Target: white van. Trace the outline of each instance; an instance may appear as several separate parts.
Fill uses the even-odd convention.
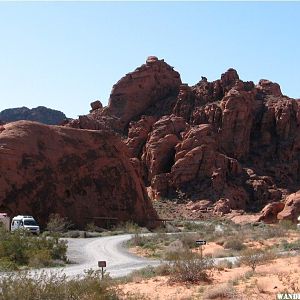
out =
[[[23,228],[29,230],[31,233],[38,234],[40,233],[40,228],[38,224],[37,224],[35,220],[32,216],[22,215],[18,215],[12,219],[11,226],[11,231],[12,231]]]

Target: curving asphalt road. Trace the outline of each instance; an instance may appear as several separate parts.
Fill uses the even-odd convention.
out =
[[[96,238],[85,238],[67,239],[68,243],[68,248],[67,257],[73,263],[63,268],[55,268],[43,269],[47,272],[53,272],[60,271],[71,277],[84,274],[84,270],[92,269],[97,270],[98,269],[98,261],[105,260],[107,264],[106,270],[110,275],[112,277],[120,277],[128,274],[135,270],[145,267],[149,265],[156,266],[160,264],[160,261],[143,258],[129,253],[123,245],[123,243],[129,240],[132,236],[130,233],[125,235],[120,235]]]

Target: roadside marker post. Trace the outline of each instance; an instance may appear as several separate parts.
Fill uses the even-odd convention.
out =
[[[98,267],[102,268],[101,269],[102,280],[103,280],[104,274],[104,268],[106,268],[106,261],[98,261]]]
[[[202,260],[203,255],[203,251],[202,246],[207,244],[206,240],[197,240],[196,242],[196,246],[197,244],[200,248],[200,254]]]

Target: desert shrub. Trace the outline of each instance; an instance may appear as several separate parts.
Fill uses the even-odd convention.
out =
[[[258,265],[266,263],[276,258],[275,254],[269,251],[264,251],[260,249],[246,249],[242,254],[239,259],[239,261],[240,263],[245,265],[251,267],[253,273]]]
[[[235,238],[231,238],[224,243],[224,248],[226,249],[230,249],[234,250],[239,251],[243,250],[245,247],[245,246],[239,239]]]
[[[196,283],[202,281],[209,281],[211,275],[207,272],[213,267],[213,260],[208,258],[202,258],[189,251],[180,254],[179,258],[175,260],[170,262],[171,270],[171,274],[170,279],[173,281],[191,283]]]
[[[282,237],[286,235],[286,229],[285,231],[282,227],[276,226],[265,225],[267,224],[263,225],[262,226],[254,227],[252,231],[251,236],[252,240],[266,240],[266,239]]]
[[[150,237],[142,235],[138,233],[135,233],[132,237],[128,242],[128,246],[137,246],[142,247],[150,241],[153,240]]]
[[[28,263],[29,267],[38,268],[48,266],[50,266],[52,261],[50,252],[48,249],[44,249],[42,250],[38,250],[34,252],[32,256],[29,256],[29,260]]]
[[[218,270],[222,270],[227,269],[225,268],[232,269],[233,267],[233,263],[231,261],[224,259],[226,260],[222,260],[217,263],[216,267]]]
[[[72,224],[67,218],[63,217],[56,213],[57,214],[51,214],[48,221],[46,228],[51,234],[56,233],[61,233],[65,232],[72,227]]]
[[[280,247],[281,245],[281,248],[285,251],[300,250],[300,239],[297,240],[293,242],[289,242],[285,240],[282,241]]]
[[[18,268],[17,264],[13,261],[12,261],[7,257],[4,257],[0,258],[0,271],[8,271],[17,270]]]
[[[34,236],[25,230],[17,230],[12,232],[0,231],[0,270],[14,270],[21,266],[25,266],[27,265],[37,267],[42,267],[51,265],[53,260],[59,260],[66,261],[67,242],[52,237],[38,236]]]
[[[108,230],[98,226],[93,222],[91,222],[87,224],[85,228],[85,230],[89,233],[102,233],[108,231]]]
[[[187,250],[184,246],[182,241],[180,240],[176,240],[172,242],[166,247],[165,254],[165,259],[168,260],[175,260],[180,259],[181,254]]]
[[[297,225],[290,220],[280,220],[279,225],[282,229],[287,230],[295,230],[297,229]]]
[[[196,243],[196,239],[197,241],[200,237],[200,235],[199,234],[191,233],[184,233],[179,235],[178,235],[180,240],[181,240],[184,246],[185,247],[189,249],[195,248],[199,246]]]
[[[0,299],[11,300],[16,300],[20,299],[25,300],[39,299],[56,300],[56,299],[89,300],[118,299],[116,286],[115,288],[110,279],[105,277],[104,281],[100,279],[100,273],[96,271],[87,273],[81,278],[77,277],[71,280],[62,274],[47,274],[43,272],[40,274],[31,274],[22,272],[14,274],[10,274],[0,277],[0,291],[1,289]]]
[[[229,283],[230,284],[222,284],[207,288],[204,293],[203,296],[204,299],[228,299],[235,298],[235,297],[237,293],[233,285]]]
[[[155,276],[157,275],[156,272],[155,267],[151,266],[147,266],[138,270],[133,271],[131,275],[131,276],[136,277],[140,277],[144,279],[150,278]]]
[[[255,274],[256,273],[252,270],[248,271],[246,271],[243,276],[243,278],[247,280],[254,276]]]
[[[138,281],[144,279],[148,279],[157,276],[162,276],[169,275],[171,272],[170,265],[166,263],[165,263],[155,267],[151,266],[147,266],[143,268],[134,271],[129,274],[129,275],[116,279],[116,283],[117,282],[122,284],[134,281]]]
[[[164,263],[160,265],[155,268],[156,275],[159,276],[163,276],[170,275],[171,271],[171,269],[170,264]]]
[[[116,231],[126,233],[133,233],[131,234],[139,233],[141,232],[141,228],[135,223],[131,221],[126,221],[128,222],[122,222],[116,225],[113,229],[113,231]]]

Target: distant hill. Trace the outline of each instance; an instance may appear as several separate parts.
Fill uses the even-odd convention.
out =
[[[12,108],[3,110],[0,114],[0,121],[7,122],[11,122],[21,120],[28,120],[35,121],[46,124],[51,125],[55,125],[60,124],[63,120],[67,119],[66,118],[65,114],[60,111],[51,109],[43,106],[38,106],[38,107],[30,109],[26,107]]]

